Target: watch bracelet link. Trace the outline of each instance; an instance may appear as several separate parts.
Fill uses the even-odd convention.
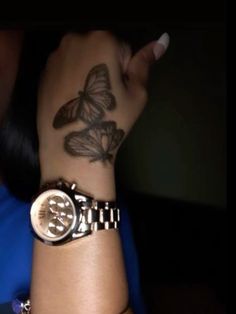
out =
[[[92,208],[84,209],[81,223],[87,224],[85,225],[89,228],[88,230],[92,231],[114,229],[118,229],[120,220],[120,212],[119,208],[116,207],[116,203],[114,202],[94,201],[93,204]]]
[[[86,195],[86,197],[89,197],[91,202],[91,207],[84,206],[82,212],[82,219],[80,227],[78,231],[96,231],[101,230],[118,229],[119,225],[120,217],[120,211],[117,207],[115,201],[107,201],[95,200],[90,196]],[[76,190],[76,183],[70,183],[63,179],[59,179],[56,184],[59,188],[64,186],[71,191],[75,191],[74,199],[76,203],[77,200],[76,194],[85,193]],[[46,188],[49,188],[51,184],[47,182]]]
[[[87,203],[83,207],[82,214],[82,220],[79,229],[75,232],[74,237],[77,238],[76,233],[79,232],[89,231],[89,232],[101,230],[118,229],[120,220],[120,211],[117,207],[115,201],[108,201],[94,200],[91,195],[88,197],[87,193],[76,190],[76,183],[71,183],[62,178],[57,181],[53,181],[45,183],[41,188],[41,192],[53,188],[57,188],[61,189],[65,188],[69,193],[74,192],[73,198],[76,203],[79,198],[77,198],[77,194],[81,194],[89,198],[91,202],[89,208]]]

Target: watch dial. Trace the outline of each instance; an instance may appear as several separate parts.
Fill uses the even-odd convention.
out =
[[[35,201],[32,206],[31,211],[31,222],[33,227],[35,231],[42,239],[50,241],[58,241],[62,239],[68,235],[74,227],[76,222],[76,213],[74,203],[68,195],[62,191],[58,190],[49,190],[42,193]]]

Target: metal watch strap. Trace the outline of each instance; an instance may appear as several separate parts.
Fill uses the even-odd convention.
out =
[[[102,230],[117,229],[119,228],[120,216],[120,210],[117,206],[115,201],[110,201],[96,200],[92,197],[81,191],[77,190],[77,186],[76,183],[70,183],[65,180],[61,178],[58,181],[48,182],[42,187],[41,192],[49,189],[53,189],[57,188],[62,191],[63,191],[71,197],[74,203],[78,205],[79,210],[78,217],[78,223],[77,227],[72,234],[72,239],[76,239],[84,236],[94,231]]]
[[[116,203],[114,202],[99,201],[95,201],[93,202],[93,206],[94,207],[83,210],[83,214],[81,223],[83,224],[84,223],[89,228],[86,230],[95,231],[105,229],[105,230],[112,229],[117,229],[119,226],[120,217],[120,213],[119,208],[116,207]]]

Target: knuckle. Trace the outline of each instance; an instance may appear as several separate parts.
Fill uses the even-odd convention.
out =
[[[139,99],[140,103],[144,104],[144,105],[147,103],[148,99],[148,94],[146,89],[145,88],[141,88],[143,89],[140,89],[139,95]]]
[[[101,38],[106,39],[110,38],[111,36],[110,32],[105,30],[94,30],[92,31],[91,31],[87,34],[91,37],[101,39]]]
[[[68,33],[62,37],[59,48],[62,50],[67,49],[71,47],[77,47],[82,44],[86,46],[89,45],[96,47],[97,52],[98,51],[103,50],[107,50],[112,51],[116,49],[117,49],[117,41],[114,35],[108,31],[104,30],[93,30],[85,34],[69,33]]]
[[[48,57],[47,60],[46,64],[46,68],[47,68],[56,61],[58,53],[56,49],[55,51],[51,52]]]
[[[75,35],[71,33],[67,33],[67,34],[63,36],[61,40],[60,45],[61,46],[63,47],[68,45],[69,44],[73,41]]]
[[[63,51],[63,49],[68,49],[66,48],[73,47],[74,45],[76,46],[79,42],[80,44],[81,38],[82,40],[82,35],[81,35],[77,33],[68,33],[66,34],[62,37],[60,44],[60,45],[59,49],[60,47]]]
[[[94,43],[96,43],[96,46],[99,47],[105,47],[110,48],[115,47],[117,46],[117,42],[115,37],[111,32],[103,30],[98,30],[94,31],[91,31],[88,35],[90,40]]]

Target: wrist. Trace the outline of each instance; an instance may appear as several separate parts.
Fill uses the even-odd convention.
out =
[[[115,189],[115,183],[114,166],[109,163],[104,164],[100,162],[96,162],[92,163],[85,159],[80,158],[80,160],[65,156],[59,158],[55,157],[55,160],[51,160],[45,156],[43,161],[41,157],[41,182],[42,184],[49,181],[57,180],[58,178],[62,178],[70,182],[75,182],[80,190],[88,193],[92,195],[95,199],[102,200],[115,200],[116,196]]]

